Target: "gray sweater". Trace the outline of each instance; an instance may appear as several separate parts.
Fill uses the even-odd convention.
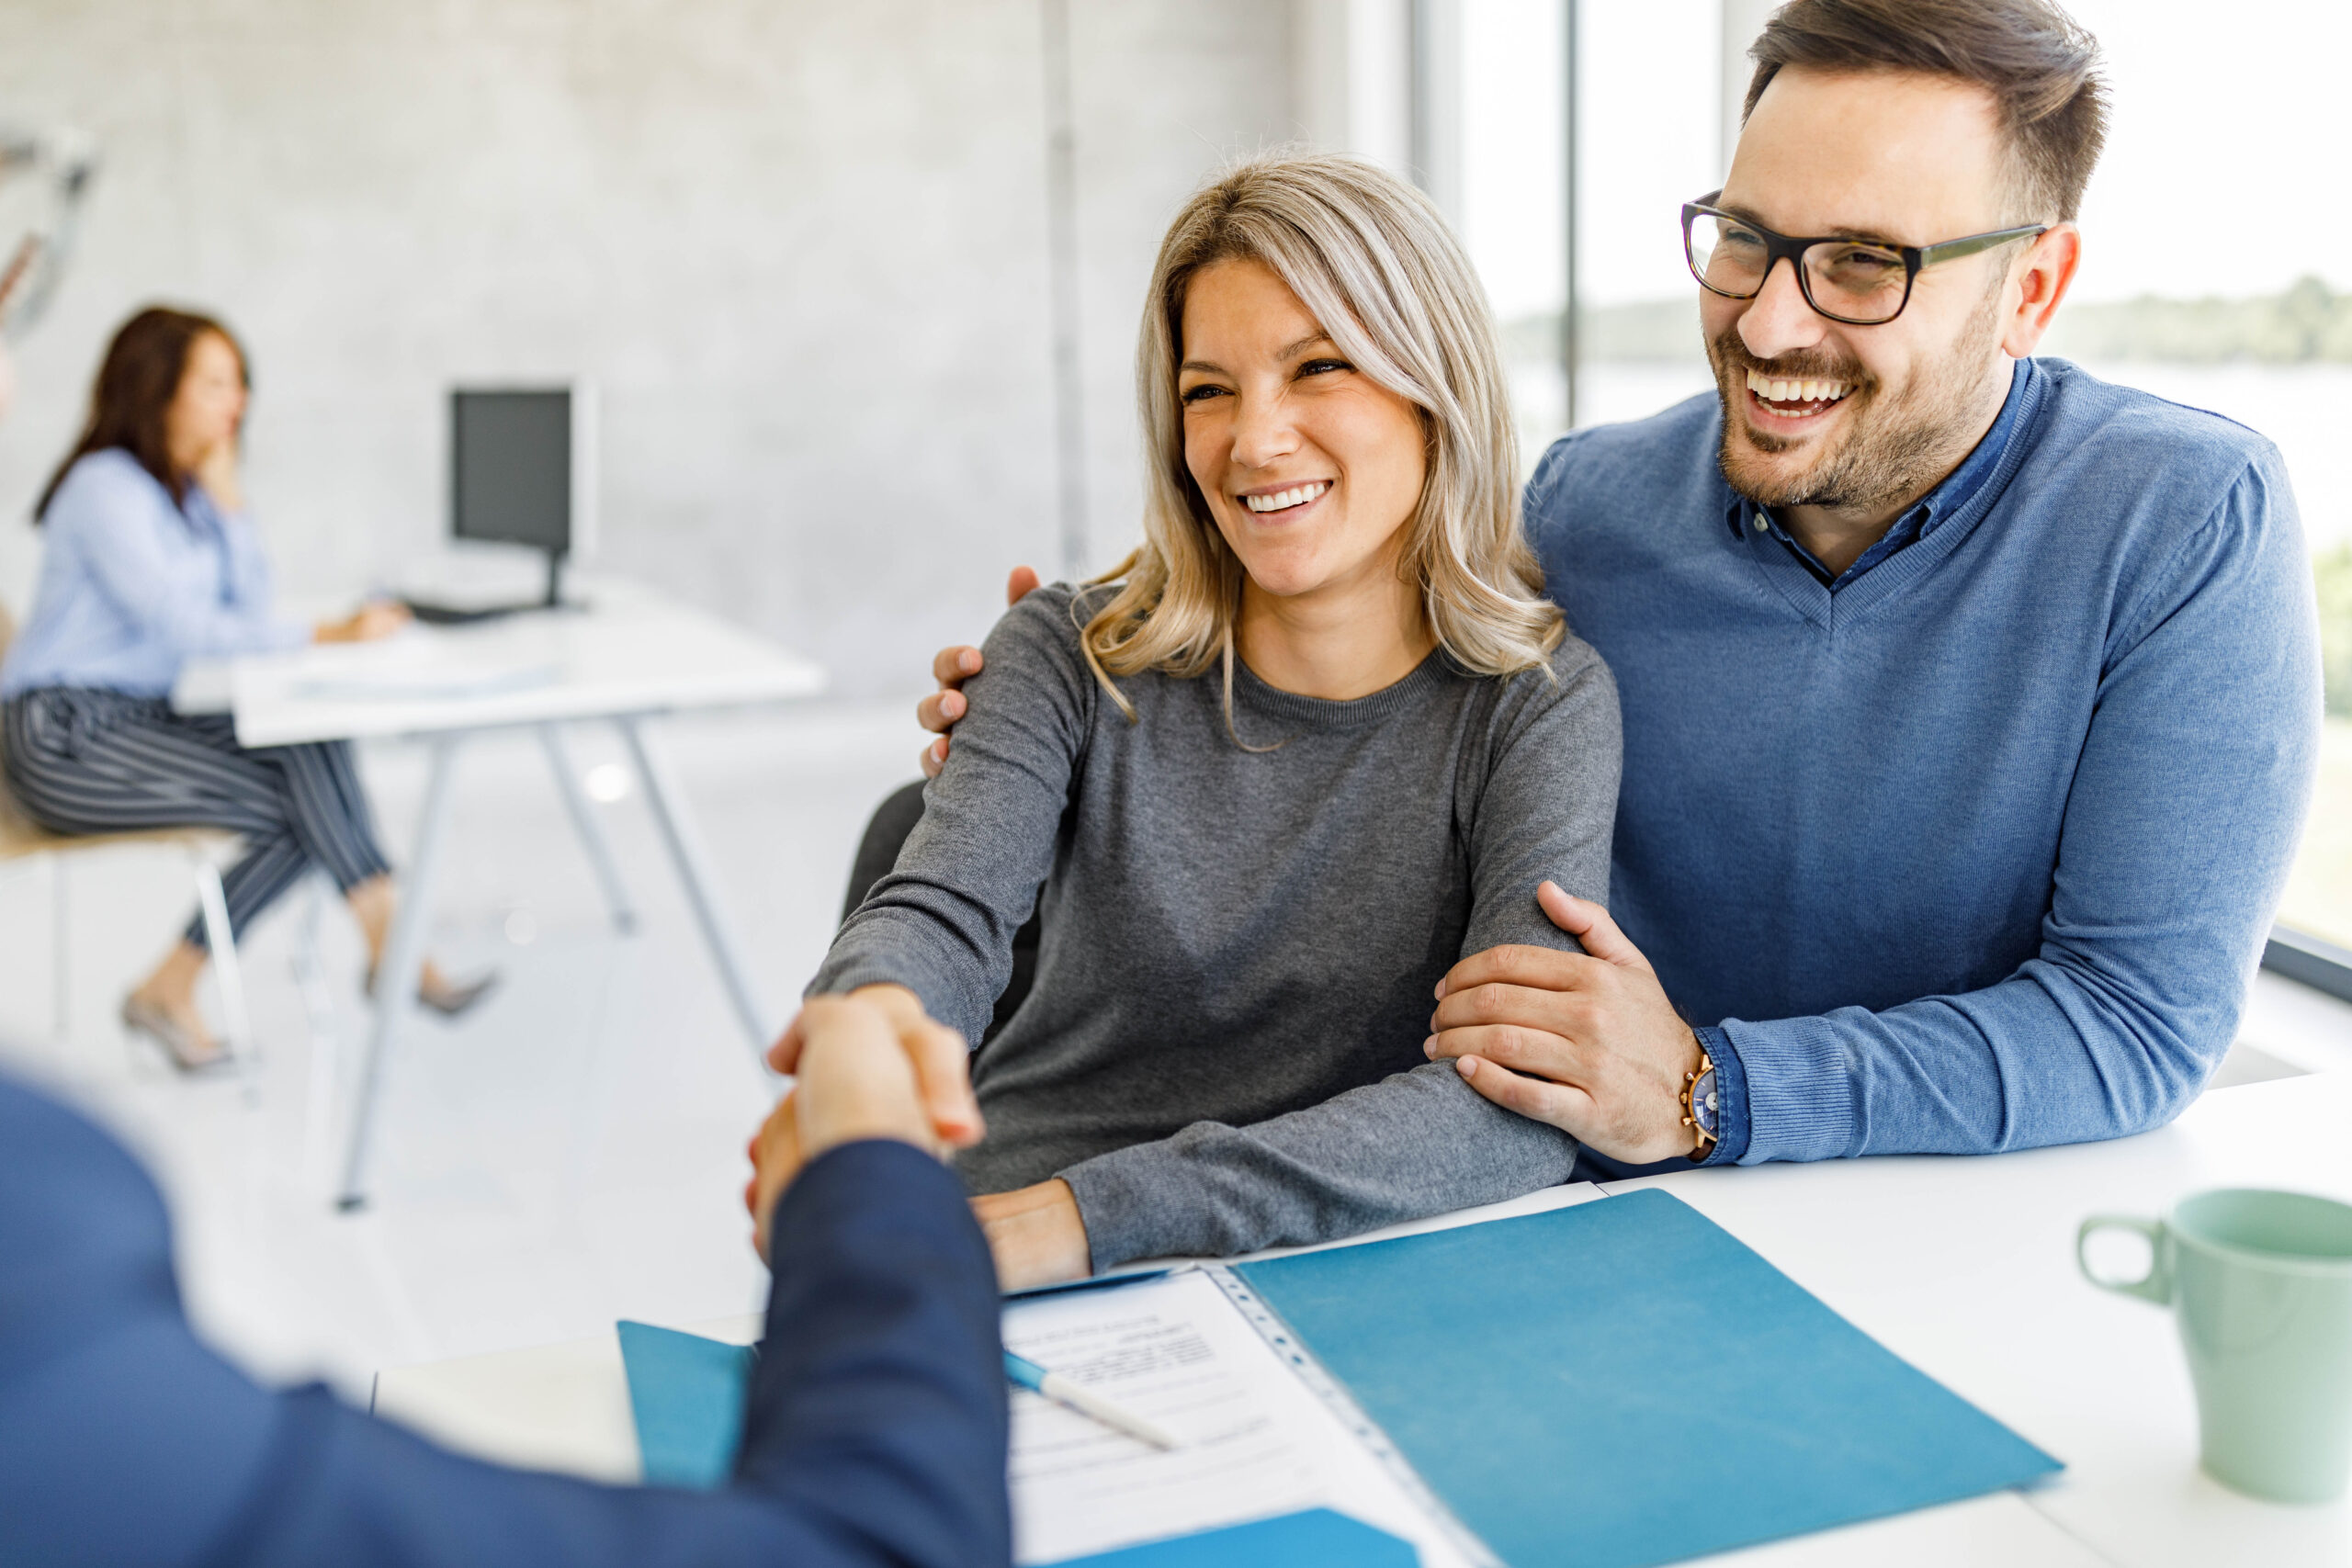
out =
[[[1041,906],[1042,939],[1033,993],[974,1064],[988,1136],[957,1162],[974,1191],[1003,1190],[1059,1175],[1074,1189],[1097,1269],[1142,1256],[1216,1255],[1323,1240],[1566,1180],[1577,1151],[1566,1134],[1491,1106],[1423,1052],[1435,983],[1460,956],[1507,942],[1575,949],[1539,910],[1534,889],[1547,876],[1578,897],[1605,899],[1621,744],[1615,685],[1596,653],[1570,637],[1542,671],[1499,679],[1465,675],[1440,650],[1394,686],[1353,702],[1325,701],[1276,691],[1236,663],[1233,718],[1246,750],[1227,733],[1221,679],[1143,674],[1119,680],[1138,717],[1132,723],[1098,686],[1080,651],[1073,590],[1060,585],[1029,594],[991,633],[950,754],[896,866],[842,926],[810,992],[894,981],[917,992],[932,1016],[978,1041],[1009,975],[1013,933]]]

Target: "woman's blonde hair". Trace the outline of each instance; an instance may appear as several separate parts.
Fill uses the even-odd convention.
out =
[[[1429,198],[1405,182],[1363,160],[1330,154],[1272,154],[1239,162],[1197,192],[1176,217],[1159,250],[1143,316],[1137,360],[1138,398],[1148,457],[1143,546],[1096,582],[1124,584],[1083,626],[1084,652],[1114,703],[1134,716],[1111,677],[1156,671],[1191,678],[1222,658],[1230,723],[1233,637],[1244,569],[1226,543],[1186,464],[1177,372],[1186,288],[1202,268],[1226,260],[1255,260],[1282,278],[1356,369],[1419,409],[1426,435],[1427,475],[1400,558],[1400,572],[1417,584],[1437,642],[1458,666],[1483,676],[1542,667],[1566,633],[1561,612],[1543,597],[1541,570],[1520,529],[1518,451],[1500,355],[1486,298],[1468,258]]]

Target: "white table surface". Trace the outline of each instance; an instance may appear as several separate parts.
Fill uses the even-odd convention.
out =
[[[376,1378],[373,1410],[461,1451],[503,1462],[627,1483],[639,1478],[639,1462],[616,1336],[611,1333],[565,1343],[387,1370]],[[2005,1493],[1706,1559],[1711,1568],[1878,1568],[1899,1562],[1908,1568],[1967,1568],[1996,1562],[2007,1568],[2099,1568],[2104,1562],[2014,1493]],[[1600,1189],[1577,1183],[1501,1203],[1375,1232],[1338,1245],[1347,1246],[1571,1205],[1602,1197]],[[754,1341],[763,1325],[760,1315],[745,1314],[670,1325],[737,1344]],[[1287,1248],[1251,1255],[1267,1258],[1311,1248]]]
[[[2126,1140],[1985,1157],[1917,1157],[1693,1171],[1611,1186],[1611,1193],[1658,1185],[1714,1220],[1874,1337],[2067,1463],[2052,1483],[1709,1559],[1720,1566],[1999,1563],[2005,1568],[2352,1564],[2352,1506],[2296,1506],[2262,1503],[2224,1489],[2197,1470],[2194,1403],[2170,1314],[2091,1287],[2075,1270],[2074,1231],[2098,1211],[2156,1215],[2186,1193],[2222,1184],[2277,1186],[2352,1199],[2352,1072],[2281,1078],[2209,1093],[2170,1127]],[[483,1456],[626,1481],[637,1469],[617,1344],[600,1339],[386,1371],[378,1379],[378,1411]],[[1587,1201],[1593,1189],[1559,1189],[1410,1230]],[[680,1326],[736,1341],[756,1337],[755,1316]]]
[[[631,1485],[641,1480],[641,1466],[616,1332],[609,1331],[588,1338],[386,1370],[376,1378],[372,1410],[458,1451],[512,1465],[562,1472]],[[663,1325],[735,1344],[753,1344],[763,1333],[763,1316],[752,1314]]]
[[[1729,1230],[1869,1334],[2064,1461],[2069,1468],[2050,1483],[1710,1559],[1747,1568],[1808,1564],[2001,1564],[2006,1568],[2352,1564],[2352,1506],[2301,1507],[2263,1503],[2223,1489],[2197,1470],[2194,1404],[2169,1314],[2096,1289],[2077,1277],[2072,1250],[2076,1224],[2095,1211],[2156,1214],[2186,1193],[2216,1185],[2273,1185],[2352,1199],[2352,1074],[2316,1074],[2210,1092],[2171,1127],[2127,1140],[1979,1158],[1918,1157],[1694,1171],[1611,1186],[1611,1192],[1660,1185]],[[616,1346],[609,1334],[595,1340],[387,1371],[378,1380],[378,1410],[483,1456],[628,1480],[637,1468]],[[1555,1190],[1497,1210],[1512,1213],[1589,1198],[1590,1190]],[[682,1325],[721,1338],[753,1337],[757,1318]]]
[[[239,741],[248,747],[444,731],[752,703],[813,694],[826,684],[820,667],[717,617],[623,580],[603,580],[581,586],[583,608],[523,614],[465,626],[413,626],[394,637],[371,644],[327,645],[229,661],[190,661],[174,691],[174,705],[183,711],[234,711]]]

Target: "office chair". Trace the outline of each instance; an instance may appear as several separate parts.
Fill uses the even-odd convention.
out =
[[[923,813],[922,782],[906,784],[885,799],[872,815],[854,857],[842,913],[844,921],[864,902],[875,885],[894,868],[902,847]],[[998,998],[992,1021],[982,1037],[983,1047],[1000,1032],[1033,988],[1041,931],[1041,918],[1035,913],[1014,936],[1012,974],[1006,987]]]
[[[241,965],[231,928],[217,863],[237,851],[239,836],[222,829],[190,826],[78,835],[52,833],[33,822],[15,800],[0,773],[0,864],[46,857],[51,862],[53,964],[52,1032],[61,1045],[72,1043],[69,862],[86,853],[130,846],[168,848],[181,852],[189,861],[217,976],[224,1026],[220,1043],[241,1073],[252,1066],[251,1034]],[[0,659],[4,659],[16,631],[12,615],[0,607]]]

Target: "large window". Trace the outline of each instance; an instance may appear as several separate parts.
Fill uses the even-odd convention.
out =
[[[1566,428],[1563,349],[1559,337],[1566,281],[1566,6],[1561,0],[1487,0],[1464,6],[1461,29],[1462,118],[1460,228],[1499,321],[1510,370],[1523,460],[1531,466],[1547,442]]]
[[[2352,214],[2319,176],[2339,138],[2340,62],[2352,49],[2352,7],[2310,0],[2236,0],[2223,27],[2202,0],[2076,0],[2071,9],[2102,40],[2110,66],[2114,115],[2109,147],[2085,207],[2086,256],[2078,285],[2048,347],[2106,377],[2233,418],[2274,440],[2286,459],[2316,573],[2329,690],[2319,785],[2280,923],[2352,948]]]
[[[1584,0],[1577,12],[1577,281],[1580,310],[1573,423],[1583,425],[1644,417],[1712,385],[1699,344],[1694,289],[1681,257],[1675,213],[1720,180],[1722,136],[1719,78],[1720,0]],[[1512,368],[1526,461],[1570,424],[1560,331],[1567,280],[1564,96],[1567,0],[1467,0],[1462,6],[1462,229],[1501,321]]]

